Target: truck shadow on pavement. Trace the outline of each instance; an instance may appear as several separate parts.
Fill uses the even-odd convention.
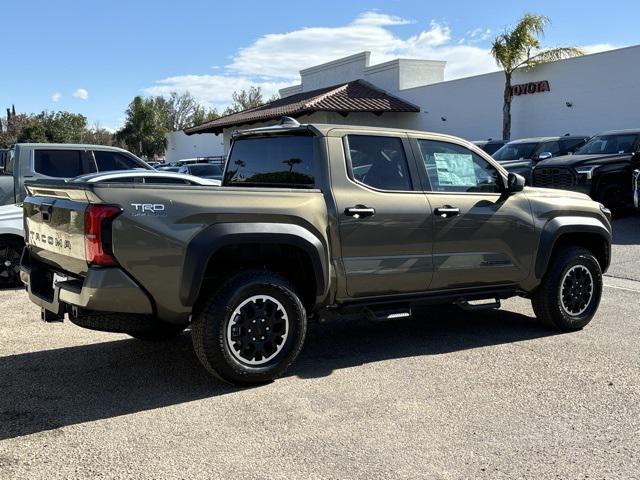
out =
[[[0,440],[13,438],[72,425],[144,411],[240,391],[210,377],[200,365],[192,350],[189,333],[185,333],[174,341],[162,344],[148,344],[132,339],[127,339],[0,357]],[[371,323],[363,319],[337,320],[326,325],[315,325],[311,328],[301,356],[289,375],[305,378],[314,378],[328,375],[335,370],[387,359],[440,354],[467,349],[532,339],[554,334],[529,317],[508,311],[459,312],[448,309],[430,309],[425,313],[420,313],[412,319],[380,324]]]
[[[434,307],[415,312],[411,319],[379,323],[373,323],[365,319],[356,319],[346,322],[334,321],[326,325],[317,325],[308,337],[303,352],[292,373],[302,378],[325,377],[335,370],[388,359],[429,355],[438,355],[463,350],[527,340],[558,334],[541,325],[536,318],[505,310],[492,310],[468,312],[452,307]]]

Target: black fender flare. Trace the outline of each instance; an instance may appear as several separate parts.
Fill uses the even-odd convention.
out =
[[[302,226],[291,224],[251,222],[253,223],[222,223],[211,225],[199,233],[191,240],[186,249],[180,288],[180,301],[185,306],[193,306],[198,298],[208,263],[215,253],[225,246],[243,243],[279,244],[298,247],[308,254],[312,264],[316,285],[316,297],[321,297],[327,292],[329,281],[329,272],[327,254],[327,247],[318,237]]]
[[[543,228],[541,233],[535,266],[535,274],[537,278],[542,278],[545,273],[555,245],[558,239],[563,235],[569,233],[583,233],[596,234],[602,238],[606,243],[608,249],[607,258],[610,259],[611,238],[612,238],[610,229],[600,220],[593,217],[571,216],[555,217],[548,221]],[[608,268],[608,264],[602,266],[603,273]]]

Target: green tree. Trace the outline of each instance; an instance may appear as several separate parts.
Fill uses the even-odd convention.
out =
[[[22,140],[21,139],[26,137],[23,131],[27,128],[31,130],[26,139],[26,141],[46,141],[46,139],[43,128],[37,131],[38,122],[34,122],[31,116],[24,114],[11,114],[9,118],[0,119],[5,126],[2,132],[0,132],[0,148],[6,148]]]
[[[64,111],[52,112],[44,111],[32,117],[35,122],[40,123],[44,129],[45,133],[46,141],[52,143],[80,143],[84,142],[84,138],[87,131],[87,118],[80,114],[76,114]]]
[[[244,90],[237,91],[232,94],[233,102],[223,113],[226,115],[238,112],[263,105],[265,102],[263,98],[261,86],[253,86],[248,90]]]
[[[582,55],[583,50],[573,47],[567,47],[543,49],[539,40],[544,34],[545,29],[550,23],[550,19],[544,15],[526,14],[513,29],[506,31],[494,39],[491,50],[492,55],[499,66],[504,69],[505,79],[503,113],[503,139],[508,142],[511,132],[511,124],[512,76],[514,71],[519,68],[531,68],[541,64],[566,58]]]
[[[95,122],[92,128],[86,130],[84,137],[84,142],[90,144],[111,146],[115,144],[114,134],[110,131],[102,127],[99,122]]]
[[[42,121],[33,115],[29,116],[23,114],[15,117],[14,124],[17,123],[18,117],[22,117],[22,123],[16,125],[16,138],[15,143],[49,143],[45,126]]]
[[[126,119],[124,127],[116,133],[116,140],[122,143],[130,150],[140,156],[151,158],[162,155],[165,149],[165,134],[166,132],[164,115],[157,106],[155,100],[152,98],[145,99],[137,95],[129,105],[126,111]]]
[[[207,122],[214,120],[220,117],[220,115],[217,110],[218,109],[212,108],[208,109],[201,105],[197,105],[193,113],[189,126],[193,126],[200,125]]]
[[[154,106],[161,115],[164,128],[168,131],[176,131],[181,130],[191,125],[192,118],[195,110],[200,106],[192,95],[188,92],[180,94],[172,91],[168,97],[158,96],[153,98]]]

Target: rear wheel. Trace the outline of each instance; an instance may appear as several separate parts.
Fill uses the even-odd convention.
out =
[[[588,324],[595,314],[600,302],[602,291],[602,273],[598,262],[591,252],[583,248],[575,247],[563,248],[556,254],[551,261],[550,267],[539,288],[532,296],[532,305],[537,318],[550,326],[563,331],[579,330]]]
[[[295,360],[300,352],[306,335],[307,320],[304,307],[290,283],[282,276],[269,272],[253,270],[239,273],[213,291],[207,294],[195,314],[192,323],[192,336],[195,352],[205,368],[217,377],[234,384],[247,385],[264,383],[281,376]]]
[[[20,262],[22,251],[25,243],[17,238],[2,238],[0,241],[0,288],[14,288],[22,286],[19,276]]]

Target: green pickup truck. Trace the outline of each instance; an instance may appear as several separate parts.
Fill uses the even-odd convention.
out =
[[[221,186],[170,185],[42,180],[29,183],[24,206],[28,243],[21,262],[21,277],[32,301],[42,307],[45,320],[68,320],[89,329],[125,333],[144,340],[168,340],[190,326],[195,351],[207,371],[234,384],[254,384],[269,381],[283,374],[301,352],[310,318],[321,320],[360,313],[378,322],[407,318],[418,305],[447,304],[470,310],[500,307],[500,300],[517,295],[531,299],[536,316],[548,325],[564,331],[582,329],[595,315],[602,292],[602,274],[609,266],[611,236],[610,211],[581,193],[524,187],[524,178],[507,172],[479,148],[459,138],[425,132],[338,125],[302,125],[285,118],[279,125],[240,131],[234,137]]]

